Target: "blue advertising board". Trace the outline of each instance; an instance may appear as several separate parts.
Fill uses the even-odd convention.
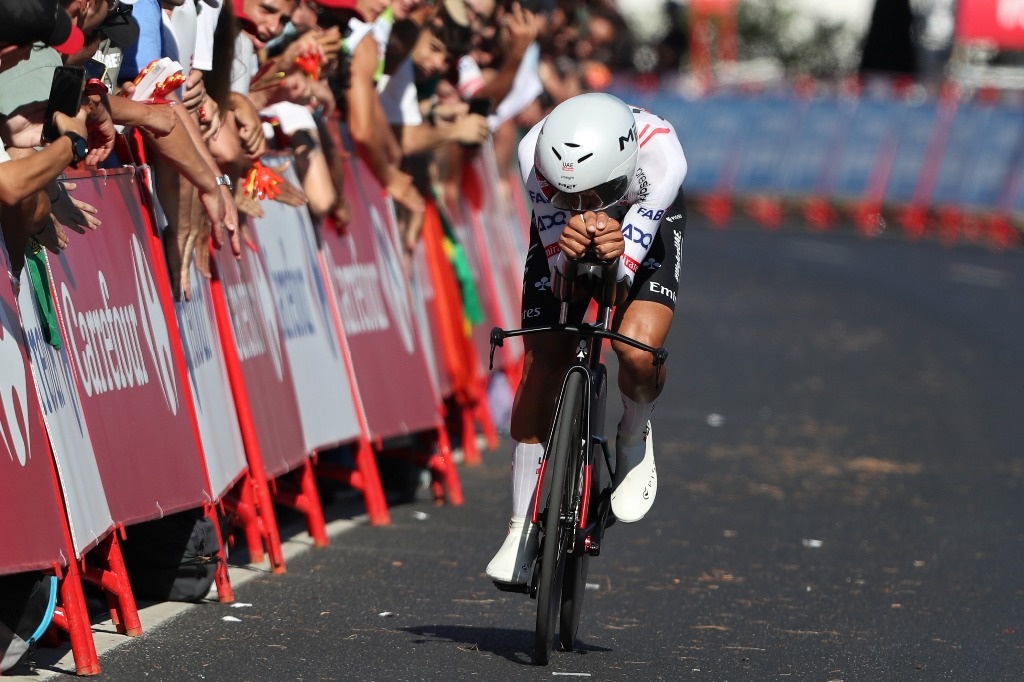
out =
[[[858,102],[852,117],[844,128],[845,136],[834,181],[826,193],[834,199],[851,200],[863,198],[881,153],[893,142],[893,134],[899,122],[903,105],[890,100],[864,98]]]
[[[905,105],[900,126],[896,138],[897,145],[884,196],[884,202],[892,204],[908,204],[917,198],[915,194],[926,160],[926,155],[937,132],[938,108],[934,102]]]

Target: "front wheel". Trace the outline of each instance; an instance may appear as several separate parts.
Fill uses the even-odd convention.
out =
[[[590,557],[589,551],[583,547],[576,547],[575,553],[567,558],[563,577],[560,613],[559,639],[562,651],[573,651],[578,631],[585,593]],[[593,496],[600,488],[600,468],[595,461],[591,471],[590,489]],[[589,519],[597,519],[597,502],[592,496],[589,513]],[[576,494],[577,500],[582,489],[578,485]],[[578,469],[582,469],[585,462],[580,462]],[[574,466],[570,470],[578,468]]]
[[[534,664],[547,666],[554,638],[555,624],[559,610],[567,550],[575,531],[576,516],[571,512],[573,477],[567,475],[570,464],[576,457],[575,453],[584,449],[579,437],[583,424],[584,390],[583,379],[579,373],[573,372],[568,377],[559,410],[553,426],[546,466],[549,481],[547,505],[541,525],[542,534],[540,576],[538,580]]]

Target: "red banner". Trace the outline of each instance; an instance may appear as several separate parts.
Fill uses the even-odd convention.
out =
[[[190,403],[181,380],[184,354],[171,307],[171,296],[162,254],[154,254],[152,234],[142,212],[141,190],[133,169],[110,171],[102,177],[76,176],[74,196],[99,208],[103,224],[98,232],[82,235],[69,231],[69,247],[58,257],[49,256],[55,305],[76,381],[81,390],[84,411],[114,522],[127,524],[154,518],[179,510],[198,506],[211,498]]]
[[[257,248],[244,249],[241,260],[235,260],[227,250],[219,250],[215,255],[230,317],[228,328],[231,337],[225,339],[222,328],[222,344],[231,348],[237,353],[243,381],[266,474],[271,479],[300,466],[307,454],[297,400],[273,292]],[[249,229],[249,234],[256,244],[254,232]]]
[[[419,341],[409,288],[393,223],[381,189],[366,166],[359,163],[358,172],[346,165],[345,185],[353,213],[347,236],[342,236],[332,229],[323,230],[324,250],[353,359],[357,385],[364,405],[371,436],[384,438],[427,430],[440,424],[439,399],[434,392],[427,365],[428,360]]]
[[[956,36],[959,42],[989,42],[1003,50],[1017,50],[1024,49],[1024,5],[1016,0],[961,0],[957,4]]]
[[[40,402],[30,370],[24,335],[21,327],[14,293],[9,284],[0,285],[0,521],[0,574],[48,567],[56,563],[64,564],[63,507],[57,495],[52,461],[42,425]],[[0,271],[9,272],[6,247],[0,238]]]

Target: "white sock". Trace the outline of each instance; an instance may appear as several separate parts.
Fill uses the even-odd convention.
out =
[[[622,393],[621,398],[623,405],[623,415],[618,426],[618,441],[624,443],[635,443],[643,438],[645,428],[652,415],[657,400],[647,403],[637,403]]]
[[[540,443],[528,444],[514,441],[515,445],[513,454],[512,471],[512,490],[513,516],[525,517],[530,511],[538,477],[539,469],[544,453],[544,445]]]

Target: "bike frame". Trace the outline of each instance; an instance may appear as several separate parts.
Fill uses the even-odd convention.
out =
[[[584,283],[587,300],[594,298],[598,303],[596,322],[569,324],[570,301],[562,300],[558,324],[524,329],[504,330],[495,326],[490,333],[490,358],[489,369],[493,369],[494,348],[503,346],[504,339],[550,332],[572,335],[577,339],[576,359],[564,374],[554,414],[558,414],[564,400],[566,384],[573,373],[581,374],[584,385],[584,433],[588,447],[583,483],[583,492],[577,532],[571,547],[572,553],[576,553],[576,542],[582,537],[585,550],[595,555],[599,552],[599,544],[595,545],[587,530],[591,493],[592,468],[595,464],[594,449],[599,446],[603,453],[609,478],[614,472],[605,434],[593,434],[592,425],[599,418],[603,423],[603,415],[594,415],[593,410],[595,405],[603,409],[605,385],[595,392],[594,380],[602,371],[601,355],[604,340],[617,341],[652,354],[654,366],[659,373],[667,358],[667,349],[655,348],[611,330],[612,314],[616,291],[614,275],[616,264],[585,260],[570,262],[564,279],[572,283]],[[546,456],[542,461],[532,505],[531,522],[537,525],[542,508],[541,493],[548,460]],[[601,534],[606,519],[601,519]]]

